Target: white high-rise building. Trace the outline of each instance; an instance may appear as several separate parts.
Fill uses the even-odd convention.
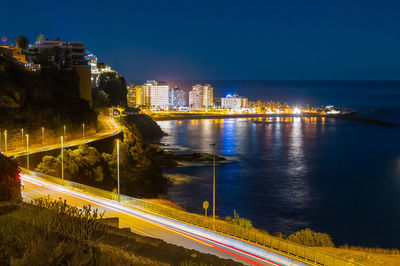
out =
[[[236,94],[233,95],[229,94],[224,98],[221,98],[221,106],[222,108],[226,108],[234,110],[242,109],[247,107],[247,98],[245,98],[241,97]]]
[[[92,88],[96,88],[99,87],[100,83],[100,72],[98,68],[97,67],[97,58],[93,53],[89,53],[87,56],[89,59],[89,64],[91,67],[91,76]]]
[[[202,109],[207,110],[213,107],[213,86],[212,88],[210,84],[194,84],[193,87],[192,91],[189,92],[189,104],[190,108],[194,110],[198,110]]]
[[[169,105],[169,85],[164,82],[159,82],[152,80],[151,81],[147,81],[144,85],[145,92],[145,96],[146,94],[150,96],[149,103],[150,107],[160,109],[168,109]]]

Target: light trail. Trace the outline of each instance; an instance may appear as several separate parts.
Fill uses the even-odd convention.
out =
[[[192,226],[160,216],[142,211],[131,206],[126,206],[126,204],[104,199],[85,193],[73,190],[54,184],[50,184],[45,181],[26,175],[21,176],[25,181],[30,182],[36,185],[41,185],[47,188],[65,193],[71,196],[91,203],[97,205],[115,210],[129,216],[139,217],[144,221],[152,224],[180,235],[204,245],[208,246],[252,264],[257,265],[262,265],[257,262],[231,252],[226,249],[232,250],[241,254],[249,256],[268,264],[277,265],[304,265],[297,262],[295,264],[291,259],[272,253],[266,252],[266,250],[250,244],[248,243],[244,243],[236,239],[231,238],[229,239],[223,236],[213,232]],[[225,249],[220,248],[217,245],[223,246]],[[211,242],[212,244],[204,242],[206,241]]]

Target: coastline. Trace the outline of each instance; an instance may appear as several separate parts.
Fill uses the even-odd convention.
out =
[[[356,114],[347,114],[329,115],[306,113],[307,114],[301,114],[245,114],[223,115],[218,115],[196,114],[173,115],[155,116],[150,117],[155,121],[165,121],[180,120],[203,119],[216,119],[239,118],[265,118],[269,117],[278,118],[278,117],[289,118],[297,117],[301,118],[303,117],[308,118],[312,117],[329,118],[337,119],[355,122],[372,125],[392,127],[397,126],[397,125],[391,122],[384,121],[362,117],[361,117]]]

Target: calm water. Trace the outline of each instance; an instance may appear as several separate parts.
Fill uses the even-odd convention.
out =
[[[271,232],[281,232],[290,233],[305,227],[331,234],[337,244],[354,244],[367,246],[400,247],[400,128],[389,128],[331,119],[310,119],[294,118],[292,119],[281,119],[272,124],[258,124],[249,119],[231,119],[168,121],[158,122],[169,135],[161,141],[174,147],[183,147],[202,152],[212,152],[209,143],[217,143],[217,153],[232,159],[232,163],[222,163],[217,166],[216,213],[220,216],[232,216],[235,209],[241,216],[251,219],[255,225]],[[202,212],[202,203],[205,199],[212,203],[212,165],[201,165],[172,169],[168,173],[179,173],[189,176],[187,182],[171,187],[167,197],[191,211]],[[382,90],[387,97],[383,96],[372,98],[361,106],[355,102],[340,100],[348,107],[356,107],[369,116],[397,122],[400,112],[399,100],[400,89],[386,87]],[[364,99],[362,88],[356,87],[346,89],[352,96],[358,92]],[[369,93],[380,94],[379,88],[374,89],[368,88]],[[316,88],[312,88],[308,93],[312,94]],[[308,88],[302,88],[303,94]],[[333,88],[321,88],[329,91]],[[328,93],[327,100],[332,93]]]

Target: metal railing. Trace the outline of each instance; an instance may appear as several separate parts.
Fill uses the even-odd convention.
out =
[[[338,257],[283,239],[272,236],[266,233],[253,228],[248,229],[220,220],[215,220],[215,229],[213,229],[213,221],[211,217],[206,217],[202,215],[190,213],[171,208],[166,206],[153,203],[143,200],[123,195],[120,195],[120,202],[121,202],[136,208],[172,219],[220,233],[238,238],[254,244],[257,244],[279,253],[310,264],[317,265],[338,266],[363,265],[358,263]],[[116,193],[96,188],[67,180],[63,180],[59,178],[38,173],[22,169],[24,173],[29,173],[54,183],[62,185],[93,195],[116,201],[118,200],[118,194]]]

